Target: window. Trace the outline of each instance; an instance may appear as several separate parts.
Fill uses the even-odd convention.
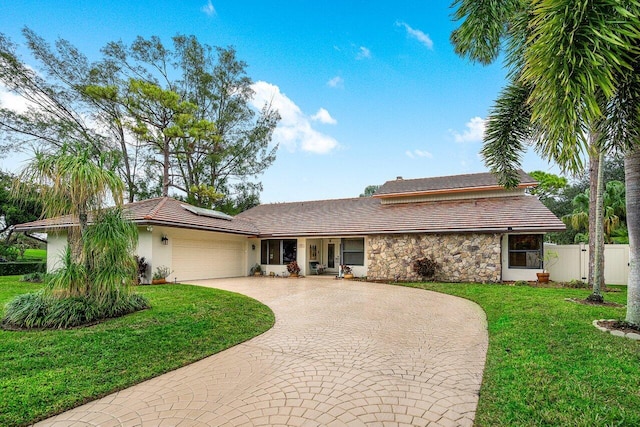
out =
[[[542,268],[543,235],[539,234],[535,234],[531,235],[508,235],[509,268],[536,269]]]
[[[293,239],[270,239],[261,241],[261,264],[280,265],[287,264],[297,259],[297,240]]]
[[[348,265],[364,266],[364,238],[353,238],[351,239],[342,239],[342,263]]]

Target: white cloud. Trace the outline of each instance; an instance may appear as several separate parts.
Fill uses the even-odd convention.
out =
[[[417,149],[413,149],[415,150],[407,150],[405,153],[408,157],[413,158],[433,158],[433,155],[429,151]]]
[[[371,58],[371,51],[367,48],[363,46],[360,46],[357,54],[356,57],[357,60],[367,59]]]
[[[261,109],[266,102],[279,111],[281,119],[274,133],[274,140],[294,152],[298,148],[304,151],[320,154],[328,153],[339,146],[337,140],[312,128],[311,121],[316,117],[321,117],[335,121],[326,110],[322,108],[312,117],[306,116],[297,105],[281,91],[278,86],[262,81],[258,81],[251,86],[255,93],[251,102],[255,109]]]
[[[203,12],[207,15],[210,16],[212,16],[216,14],[216,11],[211,1],[212,0],[208,0],[207,4],[202,7],[201,10]]]
[[[24,98],[9,91],[4,87],[0,85],[0,107],[12,110],[18,113],[22,113],[26,112],[29,104]]]
[[[396,23],[397,26],[404,27],[408,35],[413,38],[417,40],[429,49],[433,49],[433,42],[429,35],[420,30],[413,28],[404,22],[398,21]]]
[[[462,143],[467,142],[480,142],[484,139],[485,125],[485,120],[479,117],[473,117],[470,121],[465,124],[467,129],[461,134],[454,130],[450,131],[453,135],[456,142]]]
[[[314,121],[318,121],[324,124],[330,124],[334,125],[338,123],[337,122],[335,118],[333,118],[327,110],[323,108],[320,108],[316,114],[310,117]]]
[[[344,80],[339,76],[335,76],[337,77],[334,77],[327,82],[327,86],[334,88],[342,88],[344,85]]]

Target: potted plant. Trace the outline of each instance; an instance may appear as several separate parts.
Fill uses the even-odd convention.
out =
[[[250,274],[256,276],[261,276],[262,274],[262,272],[261,265],[257,263],[255,265],[251,267],[250,272]]]
[[[166,278],[173,272],[168,267],[164,266],[161,266],[157,267],[155,272],[154,272],[152,280],[152,284],[160,284],[167,283]]]
[[[298,277],[300,270],[301,270],[297,262],[295,260],[287,264],[287,270],[290,274],[291,277]]]
[[[536,273],[539,283],[548,283],[550,279],[549,278],[550,274],[548,271],[549,268],[557,263],[559,257],[557,252],[549,250],[550,251],[545,251],[545,254],[543,258],[543,272]]]
[[[354,277],[351,266],[346,265],[340,265],[343,276],[343,278],[349,280],[349,279],[353,279]]]

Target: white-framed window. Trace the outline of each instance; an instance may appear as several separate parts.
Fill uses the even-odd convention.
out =
[[[543,235],[539,234],[524,234],[520,235],[508,235],[508,252],[509,268],[522,269],[539,269],[543,268],[542,264],[543,254]]]
[[[346,238],[342,240],[342,250],[341,263],[343,264],[357,266],[364,266],[364,238]]]

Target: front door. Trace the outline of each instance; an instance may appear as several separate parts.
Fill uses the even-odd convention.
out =
[[[328,259],[327,260],[327,268],[332,270],[335,269],[335,244],[333,243],[328,243],[327,254]]]

